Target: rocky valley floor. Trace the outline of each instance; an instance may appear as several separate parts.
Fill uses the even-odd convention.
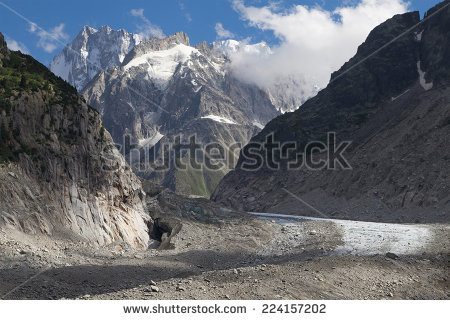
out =
[[[243,218],[232,218],[213,225],[183,220],[182,230],[173,239],[175,250],[159,251],[157,241],[147,251],[138,251],[121,242],[104,247],[96,247],[84,242],[70,243],[60,240],[50,240],[45,237],[27,235],[11,230],[0,231],[0,297],[6,299],[270,299],[449,299],[450,293],[448,280],[449,260],[449,228],[448,224],[416,225],[381,224],[346,221],[314,220],[266,215],[258,217],[248,215]]]

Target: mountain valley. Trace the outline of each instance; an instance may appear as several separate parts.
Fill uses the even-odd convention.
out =
[[[418,11],[395,15],[372,30],[355,55],[330,77],[329,84],[306,102],[291,93],[299,84],[292,78],[269,90],[242,81],[230,68],[230,56],[241,49],[271,55],[271,48],[263,42],[252,44],[230,40],[192,45],[186,32],[150,38],[105,26],[97,30],[87,26],[46,67],[29,55],[10,49],[0,32],[0,298],[30,300],[174,300],[178,299],[211,300],[257,299],[262,300],[449,299],[450,133],[450,0],[445,1],[430,9],[422,19]],[[222,163],[220,168],[181,166],[192,158],[191,147],[200,144],[202,165]]]

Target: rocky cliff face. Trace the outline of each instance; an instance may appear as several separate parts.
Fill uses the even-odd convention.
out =
[[[227,73],[225,56],[219,51],[205,43],[192,47],[186,34],[179,33],[162,39],[155,38],[142,42],[133,48],[121,64],[101,72],[84,88],[83,93],[89,104],[99,110],[106,127],[111,133],[115,142],[124,146],[124,136],[129,135],[131,139],[131,145],[137,148],[151,148],[159,142],[175,144],[175,137],[181,135],[186,139],[195,134],[199,143],[204,144],[215,142],[227,147],[237,143],[243,145],[271,119],[279,114],[271,102],[268,95],[257,87],[241,83]],[[131,159],[132,166],[139,175],[151,179],[181,193],[209,196],[219,181],[229,169],[217,171],[205,170],[198,171],[188,170],[183,172],[171,166],[166,172],[156,172],[141,168]],[[163,152],[158,146],[149,153],[155,155],[154,160],[163,157]]]
[[[103,26],[98,30],[85,26],[73,41],[60,52],[52,61],[49,67],[52,72],[64,79],[81,91],[87,84],[99,71],[104,70],[111,66],[120,65],[125,57],[141,40],[138,35],[126,32],[125,30],[113,30],[107,26]]]
[[[103,126],[98,112],[87,105],[72,87],[29,56],[8,51],[0,34],[0,224],[2,228],[11,227],[27,233],[39,233],[67,238],[81,239],[102,245],[116,241],[125,241],[138,248],[147,248],[149,239],[147,224],[152,219],[144,213],[144,195],[139,181],[114,146],[110,135]]]
[[[269,123],[262,132],[254,138],[254,142],[263,141],[268,134],[274,133],[275,141],[297,143],[297,153],[301,153],[307,144],[314,141],[326,141],[327,132],[336,132],[338,141],[351,140],[352,144],[345,154],[353,170],[309,170],[302,168],[294,171],[283,169],[275,171],[267,168],[266,150],[260,150],[265,164],[259,171],[247,172],[242,169],[243,157],[239,160],[238,168],[226,176],[215,191],[211,199],[245,210],[298,214],[348,217],[374,220],[431,221],[448,219],[449,205],[449,168],[447,164],[450,157],[448,138],[450,133],[449,82],[449,49],[447,33],[450,19],[450,7],[437,11],[450,2],[446,1],[427,12],[427,17],[433,16],[368,59],[364,59],[400,34],[420,22],[419,12],[414,12],[396,16],[374,29],[358,50],[357,54],[338,71],[332,75],[330,84],[295,112],[282,115]],[[325,154],[314,154],[315,160],[323,158]],[[315,210],[307,206],[305,202],[313,206]]]

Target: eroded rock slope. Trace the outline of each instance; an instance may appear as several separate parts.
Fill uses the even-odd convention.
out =
[[[144,193],[141,189],[141,184],[114,146],[110,135],[103,126],[98,112],[89,106],[73,87],[54,75],[45,67],[29,56],[7,50],[2,34],[0,37],[0,222],[2,228],[12,228],[31,234],[40,233],[70,239],[82,239],[102,245],[116,241],[125,241],[138,248],[147,248],[149,240],[147,225],[151,218],[144,213]]]

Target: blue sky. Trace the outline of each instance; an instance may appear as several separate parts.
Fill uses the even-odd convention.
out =
[[[61,42],[66,43],[71,41],[85,24],[97,28],[103,25],[108,25],[114,29],[125,29],[131,32],[138,32],[142,21],[138,16],[134,16],[130,13],[132,9],[144,9],[143,14],[152,24],[159,27],[166,35],[181,31],[187,32],[191,40],[191,44],[196,44],[204,40],[211,42],[217,39],[216,25],[220,22],[225,30],[229,30],[236,39],[251,38],[252,42],[266,41],[270,44],[276,44],[278,40],[270,29],[265,31],[252,26],[246,21],[242,20],[240,14],[234,10],[230,0],[181,0],[113,1],[88,1],[84,0],[70,1],[44,0],[40,1],[6,0],[0,0],[0,31],[6,36],[9,45],[15,44],[20,47],[25,48],[35,58],[47,65],[51,60],[63,47],[60,43],[49,43],[40,42],[38,31],[30,32],[30,24],[3,6],[2,3],[10,7],[22,16],[35,23],[47,31],[53,30],[60,35]],[[286,9],[296,5],[319,6],[327,10],[333,11],[338,6],[356,4],[358,0],[282,0],[277,2],[279,10]],[[422,16],[425,11],[439,2],[439,0],[409,0],[409,10],[419,10]],[[257,0],[246,0],[244,5],[261,7],[275,1]]]

